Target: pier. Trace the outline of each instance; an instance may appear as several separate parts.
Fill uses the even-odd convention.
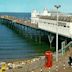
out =
[[[20,19],[12,16],[0,16],[0,18],[9,20],[16,23],[23,25],[30,26],[28,27],[36,28],[37,30],[38,26],[39,25],[31,23],[31,21],[29,20]]]
[[[45,30],[43,30],[37,26],[39,25],[37,24],[35,24],[31,23],[31,20],[26,20],[18,18],[11,16],[0,16],[0,22],[5,25],[6,25],[14,30],[15,29],[17,29],[21,34],[21,30],[26,32],[30,34],[26,36],[30,36],[31,40],[33,38],[32,34],[33,35],[35,36],[34,40],[35,38],[35,42],[37,42],[41,43],[42,40],[47,40],[48,42],[48,37],[53,36],[55,36],[55,33],[51,33]],[[24,64],[23,65],[21,64],[22,65],[17,68],[9,69],[8,68],[7,72],[11,72],[9,71],[16,72],[21,72],[19,71],[24,72],[22,71],[29,72],[27,71],[33,72],[31,71],[36,72],[43,72],[41,71],[45,72],[50,71],[48,72],[52,71],[56,72],[56,64],[54,63],[52,68],[49,70],[50,69],[45,69],[44,64],[44,57],[42,60],[40,56],[39,60],[35,61],[32,62],[31,60],[28,62],[27,62]],[[71,68],[67,68],[69,67],[66,61],[68,58],[68,56],[66,56],[66,60],[64,57],[65,56],[59,58],[62,58],[60,59],[59,60],[61,65],[59,66],[60,68],[58,68],[58,72],[60,69],[61,67],[62,68],[62,72],[68,69],[71,70],[72,70]],[[63,40],[69,40],[70,41],[68,38],[59,36],[60,37],[59,40],[60,44]],[[66,66],[63,66],[64,62]],[[64,59],[64,61],[61,60]],[[34,32],[31,32],[32,31]],[[65,68],[67,69],[64,69]]]
[[[52,32],[50,31],[48,31],[49,28],[49,26],[45,24],[41,24],[41,23],[38,24],[38,23],[35,24],[35,23],[32,23],[31,20],[26,20],[21,18],[18,18],[13,16],[7,16],[6,14],[5,16],[0,16],[0,22],[8,26],[14,30],[17,29],[18,32],[24,31],[30,34],[26,36],[30,36],[31,39],[32,39],[32,37],[35,39],[35,41],[41,43],[42,40],[46,40],[47,42],[49,42],[49,36],[54,37],[55,38],[55,33]],[[70,36],[69,34],[68,37],[67,36],[62,36],[59,34],[59,43],[60,43],[59,48],[61,48],[61,43],[62,41],[67,40],[69,42],[71,39],[69,38]],[[22,30],[20,31],[20,30]],[[33,31],[31,32],[31,31]],[[55,39],[54,40],[55,41]],[[43,27],[44,26],[44,27]],[[52,26],[53,27],[53,26]],[[48,28],[47,28],[48,27]],[[45,28],[46,28],[46,29]],[[54,29],[54,28],[53,29]],[[46,30],[47,29],[47,30]],[[63,33],[64,33],[64,32]],[[34,36],[34,37],[33,36]]]

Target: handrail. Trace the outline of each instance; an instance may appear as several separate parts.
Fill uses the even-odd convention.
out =
[[[63,48],[65,48],[69,47],[72,43],[72,41],[71,41]]]
[[[63,45],[61,49],[58,51],[60,55],[61,52],[62,54],[63,55],[65,51],[63,50],[69,47],[72,43],[72,41],[71,41],[66,45],[65,45],[65,41],[61,42],[64,43],[64,45],[62,44]]]

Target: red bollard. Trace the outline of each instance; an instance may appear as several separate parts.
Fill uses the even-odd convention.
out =
[[[46,68],[52,67],[52,62],[53,56],[51,51],[46,51],[45,54],[45,65],[43,66],[48,67]]]

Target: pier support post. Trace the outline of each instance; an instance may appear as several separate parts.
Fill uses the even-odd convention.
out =
[[[30,37],[32,40],[32,28],[30,28]]]
[[[24,35],[25,29],[24,25],[21,26],[22,32],[23,37],[25,34]]]
[[[11,28],[14,29],[14,23],[13,22],[9,22],[11,23]]]
[[[6,23],[9,28],[10,26],[8,20],[5,20],[5,24]]]
[[[12,30],[12,22],[10,21],[8,21],[8,28],[9,26]]]
[[[41,31],[39,31],[39,44],[41,44]]]
[[[27,37],[28,36],[27,31],[28,31],[28,27],[26,26],[25,26],[25,37]]]
[[[37,29],[35,29],[35,35],[34,33],[35,38],[35,42],[37,42]]]
[[[48,34],[48,37],[50,45],[50,49],[51,49],[51,45],[54,38],[54,36],[50,34],[49,36]]]
[[[19,23],[19,29],[20,27],[19,32],[20,34],[21,32],[21,25]]]
[[[23,24],[23,31],[25,31],[25,26]]]

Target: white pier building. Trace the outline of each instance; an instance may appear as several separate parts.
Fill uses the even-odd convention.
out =
[[[38,24],[38,28],[44,30],[48,31],[49,32],[56,33],[57,29],[56,30],[57,24],[57,19],[56,12],[51,12],[49,11],[45,8],[43,12],[41,13],[40,13],[35,10],[32,11],[31,16],[31,23]],[[63,36],[71,38],[72,36],[72,16],[67,14],[63,14],[59,12],[58,19],[58,34]]]

